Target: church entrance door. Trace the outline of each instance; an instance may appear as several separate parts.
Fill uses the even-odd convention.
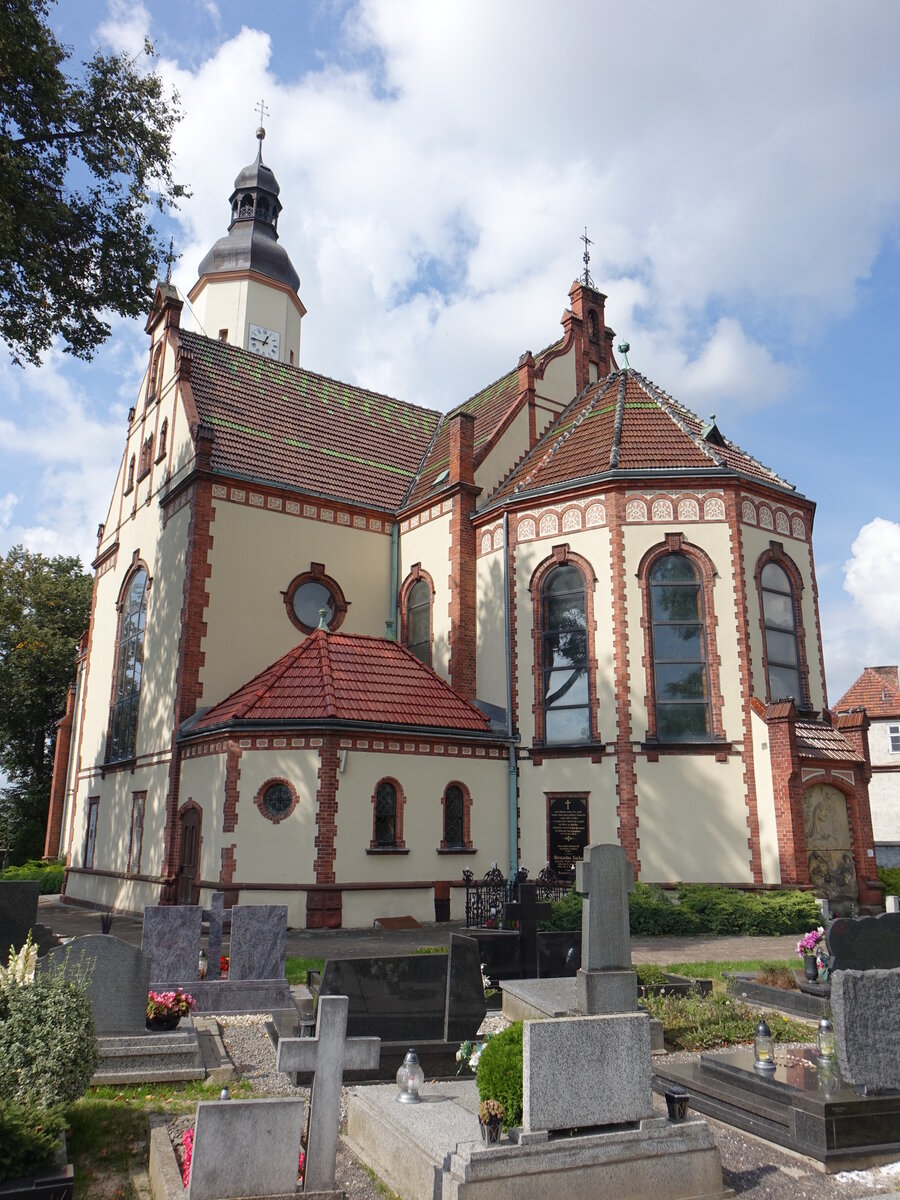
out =
[[[841,791],[832,785],[821,783],[809,787],[802,796],[810,883],[814,885],[817,894],[832,900],[857,900],[859,894],[855,869],[846,799]]]
[[[181,816],[181,855],[178,873],[178,885],[177,904],[196,904],[199,900],[199,888],[197,884],[199,877],[199,861],[201,814],[196,808],[189,808]]]

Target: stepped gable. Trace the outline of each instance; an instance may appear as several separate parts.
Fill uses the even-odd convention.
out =
[[[440,477],[449,469],[450,457],[449,423],[453,416],[461,412],[469,413],[475,417],[474,442],[476,468],[483,461],[520,396],[518,368],[513,369],[476,393],[444,417],[419,473],[410,488],[403,507],[414,508],[424,504],[444,486],[445,480]],[[563,343],[560,338],[533,357],[538,361]]]
[[[489,733],[490,723],[480,711],[459,696],[444,680],[401,645],[387,639],[318,631],[181,731],[190,734],[227,724],[290,722],[316,723],[326,721],[362,722],[384,726],[402,726],[472,733]]]
[[[900,717],[900,685],[898,685],[898,667],[894,665],[875,667],[866,667],[854,684],[847,690],[834,707],[834,712],[844,712],[851,709],[864,707],[869,719],[887,719]]]
[[[190,382],[200,418],[215,430],[211,465],[214,470],[374,508],[396,510],[418,470],[440,420],[439,413],[304,370],[273,362],[223,342],[180,330],[181,345],[191,352]]]
[[[536,489],[563,485],[584,478],[621,471],[644,471],[682,469],[693,472],[735,472],[785,489],[794,487],[720,434],[715,426],[706,426],[693,412],[678,403],[631,367],[616,371],[589,387],[569,405],[522,463],[490,497],[491,502]],[[712,427],[716,437],[703,436]]]

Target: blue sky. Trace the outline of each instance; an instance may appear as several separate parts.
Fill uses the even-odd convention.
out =
[[[61,0],[50,16],[57,34],[83,59],[97,46],[137,53],[147,32],[185,113],[176,136],[176,174],[194,193],[165,231],[181,254],[173,280],[186,293],[203,253],[226,228],[232,177],[256,154],[254,105],[263,96],[270,110],[264,153],[282,187],[281,237],[299,272],[305,306],[301,361],[306,367],[446,410],[556,337],[569,285],[581,267],[579,235],[586,224],[594,241],[592,273],[608,296],[607,320],[631,344],[630,363],[703,416],[715,411],[721,430],[817,500],[815,546],[830,698],[835,701],[864,666],[900,660],[900,508],[897,497],[900,288],[900,5],[884,0],[851,6],[831,0],[725,5],[713,0],[590,2],[338,0],[252,5],[210,0]],[[74,552],[90,558],[121,453],[126,419],[147,354],[142,322],[113,321],[113,336],[91,365],[53,351],[40,370],[15,368],[0,352],[0,552],[20,541],[46,553]]]

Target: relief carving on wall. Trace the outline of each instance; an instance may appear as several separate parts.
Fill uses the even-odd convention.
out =
[[[858,898],[858,885],[853,857],[846,799],[838,789],[828,784],[820,783],[808,788],[802,796],[810,882],[814,885],[818,894],[831,899]]]

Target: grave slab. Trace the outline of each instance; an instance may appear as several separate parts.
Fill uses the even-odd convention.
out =
[[[10,945],[17,952],[26,941],[28,932],[36,923],[40,885],[37,881],[0,880],[0,961],[6,966]]]
[[[232,909],[230,946],[229,979],[234,981],[249,980],[283,979],[285,975],[287,909],[286,905],[235,905]]]
[[[85,990],[91,1005],[97,1035],[135,1033],[144,1034],[151,965],[149,957],[137,948],[111,935],[93,934],[77,938],[64,947],[53,948],[37,962],[39,970],[62,969],[67,976],[78,975],[82,968],[89,973],[89,982]]]
[[[144,913],[141,950],[151,958],[151,981],[186,980],[197,981],[197,975],[201,933],[202,909],[198,905],[145,906]]]
[[[502,1012],[511,1020],[539,1020],[545,1017],[560,1017],[578,1015],[576,985],[575,978],[553,978],[533,980],[502,980],[503,996]],[[651,1054],[665,1054],[663,1026],[660,1020],[650,1019],[651,1041]]]
[[[900,970],[873,970],[864,971],[840,970],[832,978],[831,1000],[838,1060],[842,1077],[848,1082],[873,1090],[896,1090],[900,1097]]]
[[[826,933],[826,946],[832,958],[831,971],[849,970],[891,969],[900,968],[900,913],[886,913],[877,917],[847,918],[837,918],[829,927]]]
[[[198,1103],[195,1124],[195,1135],[188,1200],[226,1200],[295,1195],[304,1107],[302,1099],[267,1099],[252,1100],[206,1101]]]

